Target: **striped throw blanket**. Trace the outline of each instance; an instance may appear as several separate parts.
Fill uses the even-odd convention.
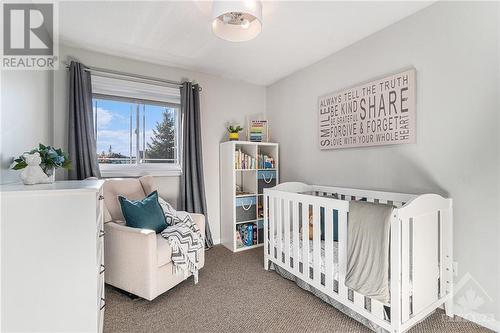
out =
[[[204,240],[199,229],[193,220],[189,213],[177,211],[169,204],[159,197],[159,202],[164,212],[166,221],[170,225],[160,233],[166,239],[167,239],[172,250],[171,258],[173,265],[174,273],[182,273],[186,278],[189,274],[193,275],[195,284],[199,283],[198,282],[199,258],[198,254],[199,250],[204,248]]]

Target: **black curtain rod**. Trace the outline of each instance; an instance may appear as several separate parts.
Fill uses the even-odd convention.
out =
[[[97,75],[108,77],[115,77],[117,76],[122,77],[126,77],[133,80],[133,81],[146,83],[151,82],[159,83],[163,85],[172,87],[173,86],[178,87],[182,87],[182,82],[163,79],[156,78],[137,74],[133,74],[112,70],[102,68],[85,66],[88,71]],[[70,67],[68,63],[65,63],[67,69]],[[202,87],[198,86],[199,91],[202,91]]]

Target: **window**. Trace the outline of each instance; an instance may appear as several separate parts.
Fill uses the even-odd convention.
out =
[[[97,156],[101,172],[104,177],[137,176],[145,174],[162,175],[179,175],[181,171],[181,123],[180,106],[177,99],[156,98],[157,100],[146,100],[139,98],[145,94],[130,88],[130,84],[126,84],[129,92],[118,95],[108,95],[109,92],[98,85],[96,90],[93,83],[93,106]],[[113,86],[113,92],[123,92],[123,82]],[[156,96],[151,96],[151,90],[147,90],[150,98]]]

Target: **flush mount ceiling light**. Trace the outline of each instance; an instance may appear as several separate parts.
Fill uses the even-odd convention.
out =
[[[262,30],[262,4],[259,0],[236,1],[219,1],[215,0],[213,3],[212,15],[213,19],[212,25],[212,29],[215,35],[225,40],[236,42],[241,42],[250,40],[256,37]]]

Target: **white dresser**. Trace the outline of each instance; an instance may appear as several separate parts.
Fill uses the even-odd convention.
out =
[[[104,295],[103,202],[102,189],[103,181],[62,181],[51,184],[24,186],[19,184],[0,185],[1,217],[1,332],[102,332],[105,302]]]

